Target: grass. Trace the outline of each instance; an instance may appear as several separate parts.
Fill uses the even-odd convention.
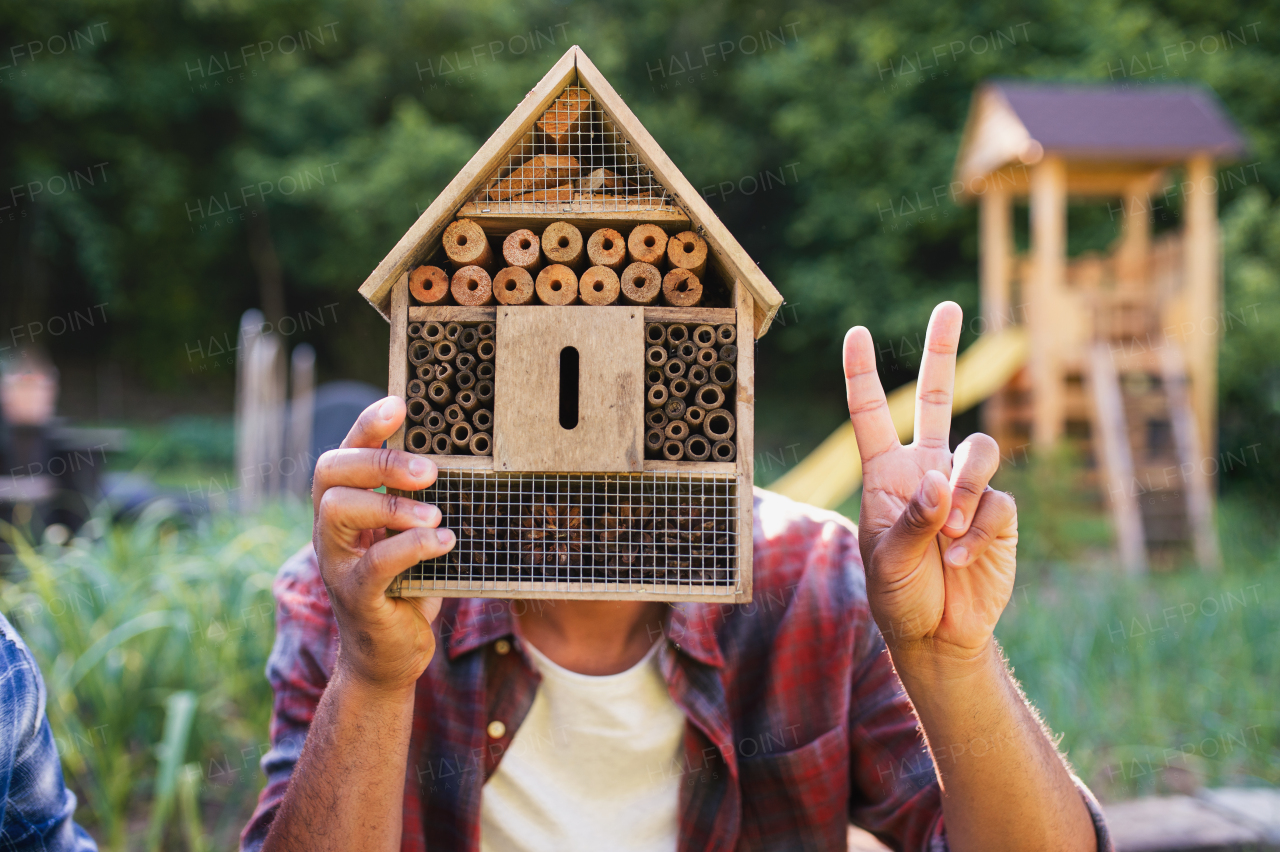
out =
[[[49,688],[48,710],[69,784],[81,799],[77,817],[107,850],[232,848],[262,786],[257,760],[266,748],[271,696],[263,671],[273,637],[272,579],[278,565],[309,537],[309,508],[282,504],[250,517],[217,513],[187,527],[158,512],[116,527],[97,519],[66,547],[27,544],[10,529],[19,551],[8,579],[0,582],[0,605],[24,634],[42,668]],[[1227,569],[1216,575],[1184,570],[1135,579],[1123,579],[1097,553],[1098,517],[1047,485],[1054,478],[1029,470],[1014,486],[1022,508],[1022,548],[1018,586],[997,632],[1021,681],[1062,741],[1079,773],[1106,799],[1179,789],[1191,783],[1280,783],[1280,712],[1275,689],[1280,680],[1280,602],[1270,581],[1280,567],[1280,536],[1269,512],[1241,498],[1223,500],[1219,511]]]

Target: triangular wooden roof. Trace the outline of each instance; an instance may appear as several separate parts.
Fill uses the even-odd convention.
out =
[[[726,279],[740,281],[755,300],[755,336],[762,337],[784,299],[749,256],[584,53],[575,44],[553,66],[402,237],[361,286],[359,292],[385,317],[389,317],[390,290],[398,278],[435,252],[444,229],[465,205],[473,209],[477,191],[491,185],[494,176],[507,173],[510,151],[521,142],[570,84],[587,89],[614,129],[666,192],[645,211],[588,215],[603,226],[609,216],[636,221],[656,219],[682,225],[686,221],[705,238]],[[558,214],[550,203],[547,210],[535,218],[574,220],[583,214]]]

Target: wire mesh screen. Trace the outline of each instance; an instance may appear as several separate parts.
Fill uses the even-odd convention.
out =
[[[442,524],[458,534],[457,546],[446,556],[420,563],[400,576],[389,591],[393,594],[439,591],[484,591],[649,592],[678,597],[682,594],[723,594],[729,598],[740,590],[737,481],[732,474],[672,473],[600,474],[502,473],[468,470],[441,470],[434,488],[414,494],[415,499],[433,502],[442,510]]]
[[[586,89],[570,84],[529,131],[509,150],[505,163],[471,200],[477,212],[510,214],[558,212],[661,211],[675,210],[674,199],[639,156],[636,150]]]

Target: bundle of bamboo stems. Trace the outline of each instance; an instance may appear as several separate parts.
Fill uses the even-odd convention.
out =
[[[646,457],[653,459],[729,462],[736,458],[735,430],[736,328],[731,324],[720,325],[653,322],[645,327],[645,374],[646,384],[645,445]]]
[[[407,426],[405,448],[410,452],[440,455],[492,455],[495,339],[495,325],[491,322],[469,323],[426,321],[410,323],[407,352],[413,377],[407,386]]]

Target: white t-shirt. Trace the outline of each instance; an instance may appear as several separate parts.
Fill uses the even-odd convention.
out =
[[[658,667],[657,644],[632,669],[610,676],[588,676],[565,670],[526,642],[525,647],[543,677],[531,707],[498,767],[483,788],[481,810],[481,852],[598,852],[602,850],[626,850],[630,852],[671,852],[677,845],[680,774],[677,770],[687,717],[671,698]]]

